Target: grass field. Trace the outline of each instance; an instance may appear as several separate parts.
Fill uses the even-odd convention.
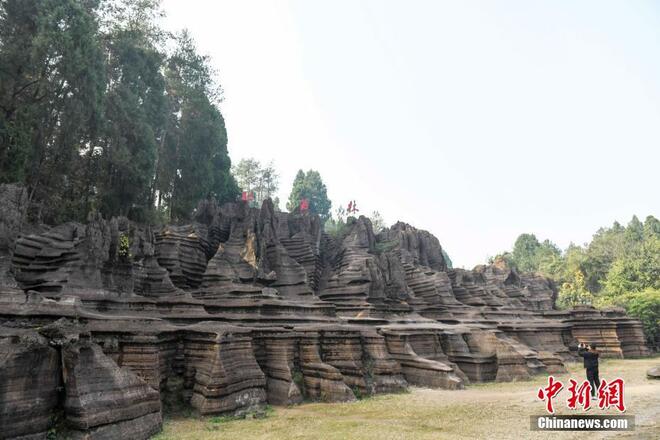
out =
[[[601,362],[600,375],[605,378],[624,377],[626,385],[625,392],[626,414],[636,416],[636,431],[627,433],[581,432],[534,432],[529,430],[529,415],[544,415],[544,403],[536,398],[538,388],[547,384],[547,376],[539,376],[531,380],[508,383],[490,383],[470,385],[466,390],[455,391],[414,388],[407,394],[381,395],[351,403],[311,403],[288,407],[274,407],[265,419],[241,420],[213,417],[166,417],[163,432],[153,440],[262,439],[369,439],[377,440],[404,439],[588,439],[596,438],[660,439],[660,381],[647,380],[645,372],[651,366],[660,364],[660,356],[655,358],[635,360],[606,360]],[[560,377],[566,382],[569,378],[584,378],[584,370],[580,364],[568,364],[569,373]],[[558,415],[573,413],[566,406],[567,390],[554,400]],[[590,409],[595,414],[603,413],[618,414],[615,410],[604,411]]]

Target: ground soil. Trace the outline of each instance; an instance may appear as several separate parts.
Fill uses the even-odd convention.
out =
[[[290,407],[274,407],[265,419],[236,420],[220,417],[175,416],[166,418],[163,432],[155,438],[159,440],[254,439],[359,439],[387,440],[392,439],[545,439],[660,439],[660,381],[647,379],[646,371],[653,366],[660,365],[660,357],[632,360],[606,360],[601,362],[600,373],[602,378],[622,377],[625,381],[626,414],[636,416],[636,429],[632,432],[548,432],[530,431],[530,415],[545,415],[545,404],[537,398],[537,389],[547,384],[547,376],[538,376],[528,381],[476,384],[459,391],[412,388],[409,393],[377,396],[346,404],[309,403]],[[582,410],[573,411],[567,408],[565,400],[569,393],[565,388],[555,401],[556,414],[584,414]],[[556,376],[566,383],[569,378],[582,379],[585,373],[580,363],[568,364],[569,373]],[[589,413],[620,414],[615,410],[590,409]]]

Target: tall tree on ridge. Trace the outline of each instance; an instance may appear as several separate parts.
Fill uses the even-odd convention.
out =
[[[55,0],[5,0],[0,5],[0,147],[0,181],[21,181],[28,187],[30,201],[36,208],[36,220],[56,222],[63,219],[65,208],[78,214],[80,198],[77,183],[81,163],[79,153],[90,144],[98,129],[102,113],[102,97],[104,86],[103,58],[99,39],[97,1]]]
[[[279,175],[276,170],[272,160],[264,166],[257,159],[251,158],[247,158],[239,161],[236,165],[232,167],[232,173],[235,177],[240,190],[255,193],[255,203],[260,206],[266,198],[272,198],[276,209],[279,209],[279,199],[273,196],[277,193],[279,186]]]
[[[107,56],[106,66],[108,78],[106,97],[106,122],[99,142],[101,163],[99,188],[101,201],[101,212],[107,216],[119,214],[141,220],[150,206],[151,185],[155,172],[155,163],[158,143],[164,131],[166,102],[165,95],[165,80],[161,70],[164,56],[160,48],[165,35],[153,26],[154,18],[160,14],[158,2],[145,0],[136,2],[123,1],[111,3],[112,13],[106,23],[105,48]]]
[[[167,126],[161,145],[156,186],[160,194],[166,194],[172,219],[186,219],[199,199],[212,196],[222,202],[235,199],[238,191],[236,183],[230,173],[231,164],[227,150],[227,135],[223,118],[217,106],[221,96],[221,89],[215,82],[208,57],[199,55],[192,39],[187,31],[183,31],[175,38],[176,48],[168,60],[166,72],[167,88],[167,96],[169,108]]]
[[[331,202],[328,198],[327,193],[327,189],[319,173],[314,170],[310,170],[306,173],[301,170],[299,170],[294,180],[292,188],[287,205],[287,208],[290,212],[298,208],[301,200],[306,198],[309,202],[309,211],[313,213],[318,214],[324,224],[330,217]]]

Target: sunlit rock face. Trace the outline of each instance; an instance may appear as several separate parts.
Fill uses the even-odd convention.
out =
[[[39,438],[52,427],[53,414],[63,414],[72,436],[82,438],[147,438],[160,429],[163,409],[190,408],[202,414],[261,412],[266,404],[287,405],[309,400],[350,401],[371,394],[404,391],[409,385],[461,389],[472,382],[521,380],[537,373],[564,371],[564,361],[574,359],[577,342],[596,342],[606,356],[642,356],[648,354],[640,323],[618,310],[556,310],[554,284],[540,276],[518,273],[502,265],[479,266],[472,270],[449,269],[440,243],[433,235],[402,222],[375,234],[367,217],[351,218],[337,236],[325,234],[316,215],[279,213],[268,200],[259,210],[242,203],[225,204],[200,203],[191,224],[154,228],[121,219],[90,218],[87,224],[68,223],[51,227],[21,224],[15,220],[22,201],[19,190],[3,190],[6,198],[17,201],[0,213],[0,257],[0,373],[0,432],[9,437]]]

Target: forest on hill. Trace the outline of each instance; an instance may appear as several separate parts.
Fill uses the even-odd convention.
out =
[[[165,32],[159,25],[161,14],[159,0],[2,0],[0,6],[0,183],[20,183],[28,189],[30,220],[53,224],[69,220],[85,220],[89,212],[97,211],[107,217],[121,215],[140,221],[185,221],[200,198],[213,197],[219,201],[234,200],[240,192],[230,170],[225,124],[218,106],[223,94],[208,58],[199,54],[192,39],[185,31],[175,34]]]
[[[642,321],[647,338],[652,345],[660,346],[660,221],[651,215],[642,222],[634,215],[630,222],[625,227],[616,221],[611,227],[600,228],[594,235],[591,241],[581,246],[573,244],[563,251],[549,240],[539,241],[534,234],[521,234],[514,243],[512,250],[493,257],[491,263],[502,259],[511,267],[523,272],[537,272],[554,280],[559,288],[558,305],[565,308],[577,305],[593,305],[598,307],[621,306]]]

